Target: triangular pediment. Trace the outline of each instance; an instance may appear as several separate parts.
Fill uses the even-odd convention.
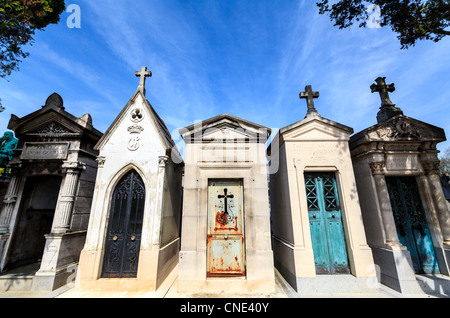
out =
[[[77,122],[73,122],[64,116],[63,116],[57,112],[50,111],[52,112],[47,112],[41,115],[22,123],[15,128],[16,135],[29,135],[47,137],[56,137],[79,136],[82,134],[83,130]]]
[[[403,115],[399,115],[390,119],[389,120],[370,127],[358,133],[351,138],[351,143],[361,143],[373,141],[383,141],[387,142],[404,141],[435,141],[440,142],[446,140],[445,133],[443,129],[420,121]]]
[[[351,133],[353,133],[353,129],[316,115],[316,116],[302,120],[289,126],[285,127],[280,130],[280,133],[285,141],[289,140],[292,141],[325,141],[348,140]]]
[[[237,117],[227,114],[222,114],[187,127],[180,130],[180,133],[186,142],[195,141],[204,141],[206,142],[214,140],[237,140],[256,141],[261,142],[267,140],[271,133],[271,129]]]

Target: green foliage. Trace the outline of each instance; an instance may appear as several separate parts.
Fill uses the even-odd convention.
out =
[[[450,176],[450,147],[444,151],[443,155],[440,156],[440,167],[439,165],[440,174],[442,175],[446,174]]]
[[[439,41],[444,37],[450,35],[450,31],[446,30],[450,25],[450,0],[373,0],[369,2],[361,0],[340,0],[330,6],[329,0],[322,0],[316,4],[318,5],[320,14],[329,14],[331,20],[340,28],[348,28],[355,22],[359,22],[359,27],[366,27],[370,14],[367,10],[369,4],[378,5],[381,11],[380,26],[390,26],[397,35],[404,50],[413,45],[419,40],[431,40],[435,42]]]
[[[33,37],[36,30],[42,30],[49,24],[59,23],[60,15],[65,9],[65,5],[64,0],[0,0],[0,77],[4,78],[12,73],[12,71],[18,70],[18,64],[30,54],[23,51],[22,47],[27,44],[32,44],[34,40]]]

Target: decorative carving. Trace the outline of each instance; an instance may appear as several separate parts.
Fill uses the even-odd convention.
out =
[[[376,138],[402,139],[418,139],[430,137],[425,129],[409,121],[404,118],[398,118],[387,125],[375,131],[369,132],[369,137]]]
[[[167,156],[160,156],[158,159],[159,163],[159,167],[161,168],[165,168],[166,165],[168,161],[169,157]]]
[[[132,134],[139,134],[144,131],[144,128],[143,127],[136,124],[137,125],[134,125],[128,128],[128,132],[130,132]]]
[[[138,137],[133,137],[129,140],[128,145],[128,149],[131,151],[135,151],[139,149],[140,147],[140,138]]]
[[[144,115],[141,109],[139,108],[137,108],[133,110],[131,114],[131,120],[136,123],[142,121],[144,117]]]
[[[73,132],[69,131],[60,125],[59,125],[56,123],[53,122],[48,125],[35,132],[35,134],[44,134],[48,135],[49,134],[54,135],[69,134]]]
[[[98,168],[103,168],[106,161],[106,157],[100,156],[99,155],[96,159],[96,160],[98,164]]]
[[[430,175],[436,174],[437,176],[439,173],[439,171],[440,161],[436,160],[438,161],[431,161],[421,162],[421,164],[425,172],[425,174]]]
[[[384,175],[385,173],[385,171],[386,165],[384,161],[382,162],[374,162],[370,163],[370,167],[373,175]]]

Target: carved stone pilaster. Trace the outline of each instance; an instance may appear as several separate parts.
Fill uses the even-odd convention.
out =
[[[386,171],[386,164],[383,160],[382,162],[374,162],[370,163],[370,167],[373,175],[384,175]]]
[[[444,243],[445,246],[450,249],[450,213],[446,199],[443,190],[439,174],[439,170],[440,160],[432,160],[430,161],[422,161],[421,164],[423,168],[430,187],[430,192],[433,199],[434,204],[439,222]]]
[[[104,165],[106,161],[106,157],[100,156],[99,155],[96,159],[96,161],[98,164],[98,168],[104,168]]]
[[[159,157],[158,158],[159,164],[159,168],[165,168],[166,165],[169,159],[169,157],[167,156],[161,156]]]
[[[422,161],[421,164],[423,168],[426,175],[439,175],[439,169],[440,161],[436,160],[437,161]]]
[[[69,230],[70,226],[70,222],[74,203],[78,186],[78,183],[80,172],[86,169],[86,164],[79,162],[74,162],[66,161],[62,166],[66,173],[62,187],[61,192],[55,212],[54,223],[52,229],[52,233],[65,233]]]

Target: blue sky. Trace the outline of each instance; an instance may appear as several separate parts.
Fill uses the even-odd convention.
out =
[[[309,85],[322,96],[316,101],[316,107],[322,116],[353,128],[355,133],[376,123],[376,115],[380,106],[379,95],[371,93],[370,87],[378,76],[386,76],[388,83],[395,83],[397,91],[391,94],[391,100],[409,116],[439,127],[450,133],[450,37],[438,43],[423,41],[408,50],[401,50],[396,35],[388,28],[360,29],[356,26],[343,30],[334,27],[328,16],[319,15],[314,0],[196,0],[192,1],[158,0],[113,0],[103,1],[73,0],[65,3],[79,5],[81,9],[81,28],[68,28],[66,21],[71,13],[63,13],[60,23],[36,34],[35,45],[26,49],[31,54],[21,65],[21,69],[6,80],[0,80],[0,97],[6,110],[0,114],[0,129],[6,129],[11,113],[21,117],[39,109],[51,93],[56,92],[63,97],[66,110],[78,117],[90,112],[95,127],[104,133],[134,93],[139,83],[133,72],[146,65],[154,76],[147,80],[147,98],[165,122],[178,144],[180,140],[177,129],[223,113],[229,113],[276,130],[302,119],[306,113],[306,102],[299,99],[299,92]],[[450,141],[438,145],[441,151],[450,146]]]

